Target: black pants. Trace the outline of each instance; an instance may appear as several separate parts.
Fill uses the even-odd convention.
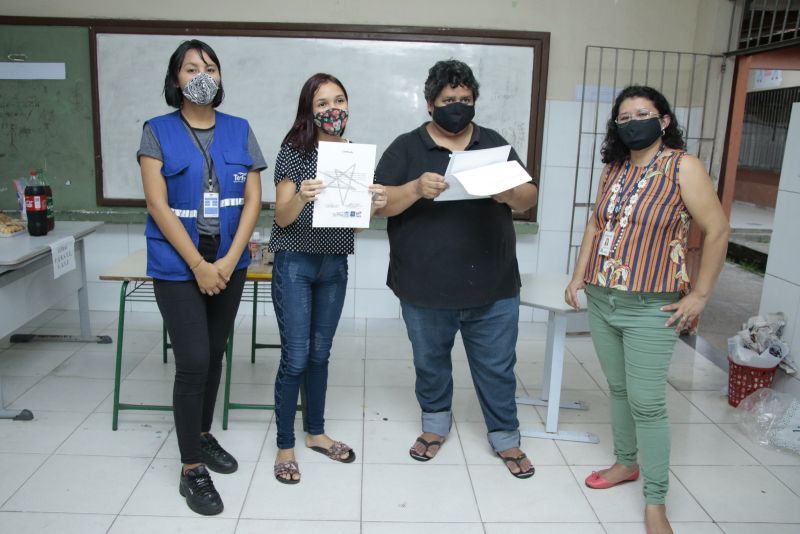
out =
[[[201,293],[195,280],[183,281],[154,280],[155,297],[169,334],[175,358],[176,370],[173,394],[174,419],[182,463],[188,464],[200,463],[199,440],[200,434],[210,430],[222,369],[222,361],[228,336],[233,326],[242,293],[247,269],[240,269],[233,273],[226,289],[212,297]],[[198,250],[209,263],[214,263],[219,243],[218,237],[201,236]]]

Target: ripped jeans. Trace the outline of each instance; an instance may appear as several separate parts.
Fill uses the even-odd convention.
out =
[[[277,446],[282,449],[293,448],[295,443],[294,426],[300,383],[304,383],[306,395],[306,420],[308,433],[314,435],[324,434],[324,416],[330,351],[344,303],[348,273],[347,255],[312,254],[289,251],[280,251],[275,254],[272,276],[272,298],[280,332],[281,348],[281,357],[275,384],[275,408],[277,431]]]

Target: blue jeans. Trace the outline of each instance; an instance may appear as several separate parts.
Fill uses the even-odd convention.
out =
[[[452,405],[453,385],[451,352],[457,331],[461,331],[473,382],[487,427],[489,442],[496,452],[519,446],[520,438],[515,398],[516,380],[514,373],[519,314],[519,295],[481,307],[451,310],[420,307],[401,300],[402,313],[412,346],[416,377],[415,393],[422,412],[422,431],[444,436],[448,435],[452,422]]]
[[[281,346],[281,358],[275,383],[275,408],[277,431],[277,446],[282,449],[293,448],[295,443],[294,426],[300,383],[304,380],[306,395],[306,420],[308,433],[314,435],[324,434],[324,415],[330,351],[344,303],[348,273],[347,255],[311,254],[280,250],[275,256],[272,274],[272,298],[280,332]]]

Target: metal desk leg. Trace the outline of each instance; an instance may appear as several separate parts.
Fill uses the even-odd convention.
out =
[[[258,281],[253,281],[252,323],[251,340],[251,363],[255,363],[256,338],[257,320],[258,287]]]
[[[16,421],[28,421],[33,419],[33,414],[30,410],[24,409],[19,411],[15,410],[8,410],[4,408],[3,399],[2,377],[0,377],[0,419],[12,419]]]
[[[91,327],[89,310],[85,256],[85,253],[83,240],[80,240],[75,244],[81,265],[80,273],[81,277],[81,286],[78,290],[78,298],[79,312],[81,331],[81,337],[88,340],[91,336]]]
[[[169,342],[168,335],[165,322],[162,321],[162,349],[163,363],[168,363],[167,352],[171,346]]]
[[[127,289],[129,281],[123,281],[121,288],[119,306],[118,331],[115,370],[114,394],[112,414],[112,430],[117,430],[118,426],[119,404],[121,382],[121,368],[123,345],[123,341],[126,299]]]
[[[587,410],[587,407],[581,402],[561,402],[561,389],[563,377],[565,338],[566,334],[566,314],[549,311],[545,364],[542,395],[542,399],[522,398],[517,398],[517,403],[522,404],[540,406],[547,406],[548,410],[545,428],[545,432],[528,429],[521,429],[521,435],[527,437],[595,443],[599,443],[599,438],[591,433],[570,431],[558,431],[559,408]]]
[[[234,331],[233,327],[228,338],[225,356],[226,360],[225,379],[225,387],[223,401],[223,421],[222,426],[223,430],[227,430],[228,426],[228,421],[230,406],[230,393],[233,351],[233,341]]]

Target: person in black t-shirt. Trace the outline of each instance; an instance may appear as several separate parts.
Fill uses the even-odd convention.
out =
[[[388,202],[377,214],[387,216],[390,256],[387,284],[401,300],[402,313],[412,346],[416,375],[415,392],[422,411],[422,432],[409,452],[413,459],[426,462],[435,456],[450,431],[453,387],[451,353],[457,331],[461,332],[474,383],[488,431],[488,441],[516,478],[528,478],[534,474],[534,466],[521,450],[515,399],[516,382],[514,372],[518,327],[520,279],[516,257],[512,210],[527,210],[536,204],[538,188],[533,180],[488,198],[437,202],[433,200],[449,187],[443,176],[452,152],[490,148],[509,144],[496,132],[472,123],[479,86],[469,66],[457,60],[439,61],[430,69],[424,90],[429,112],[433,120],[397,138],[383,154],[376,170],[376,182],[386,185]],[[513,148],[509,158],[520,161]]]

